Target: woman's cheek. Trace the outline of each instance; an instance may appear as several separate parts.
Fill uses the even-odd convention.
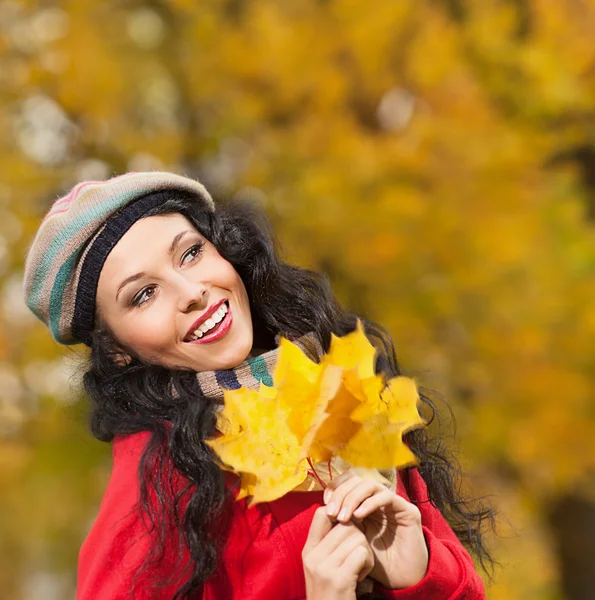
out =
[[[135,323],[129,330],[133,345],[136,346],[140,354],[145,354],[166,350],[168,345],[172,345],[172,337],[171,332],[176,330],[166,327],[168,322],[161,313],[156,311],[151,315],[147,314],[145,318]]]

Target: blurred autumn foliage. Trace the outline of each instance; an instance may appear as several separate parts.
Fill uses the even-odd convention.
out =
[[[394,336],[400,363],[423,384],[438,389],[455,410],[466,488],[474,496],[484,495],[503,514],[491,545],[502,566],[487,594],[492,599],[587,599],[595,587],[595,402],[595,0],[286,0],[0,1],[0,552],[0,587],[7,598],[28,600],[73,598],[78,548],[97,510],[110,468],[109,448],[93,440],[86,431],[80,351],[58,347],[24,307],[20,289],[25,251],[43,214],[58,196],[80,179],[100,179],[129,170],[171,169],[201,178],[216,197],[239,196],[261,204],[269,214],[289,261],[327,272],[341,301],[355,312],[384,324]]]

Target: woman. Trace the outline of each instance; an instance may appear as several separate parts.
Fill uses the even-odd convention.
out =
[[[322,275],[281,262],[276,253],[266,218],[255,209],[235,204],[217,207],[206,189],[197,181],[169,173],[130,173],[104,182],[83,182],[54,204],[41,225],[27,257],[25,277],[26,302],[61,344],[88,344],[92,356],[83,383],[92,403],[91,434],[113,445],[113,471],[97,517],[80,551],[77,596],[80,600],[126,598],[354,599],[366,582],[373,582],[372,596],[399,599],[484,599],[483,585],[461,540],[489,563],[479,527],[490,510],[470,511],[454,489],[451,464],[432,446],[424,431],[410,432],[405,439],[421,461],[421,467],[399,471],[395,493],[379,483],[359,478],[349,471],[334,479],[325,491],[294,491],[275,501],[247,508],[245,499],[237,501],[237,478],[222,470],[204,440],[214,435],[224,388],[253,387],[270,382],[280,335],[291,339],[316,361],[329,348],[331,332],[341,336],[355,329],[357,317],[340,307]],[[390,377],[398,374],[392,341],[382,327],[362,319],[368,337],[378,350],[376,371]],[[433,412],[432,402],[422,399]]]

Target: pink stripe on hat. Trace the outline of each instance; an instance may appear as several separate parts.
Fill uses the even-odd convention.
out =
[[[49,218],[67,211],[74,197],[78,195],[84,188],[94,185],[98,185],[105,184],[107,180],[91,180],[82,182],[74,186],[70,193],[66,196],[61,198],[54,202],[48,214],[44,218],[41,223],[41,225]],[[111,182],[116,182],[136,174],[136,172],[132,171],[121,175],[114,177],[109,180]],[[68,205],[62,210],[55,210],[63,205]]]

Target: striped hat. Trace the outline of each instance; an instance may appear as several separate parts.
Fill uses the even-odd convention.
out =
[[[79,183],[66,195],[55,202],[43,220],[29,250],[25,264],[24,285],[25,301],[34,314],[47,325],[56,342],[68,345],[82,342],[90,346],[90,334],[94,327],[95,299],[100,272],[110,251],[132,225],[151,209],[163,203],[172,194],[162,193],[175,189],[181,197],[190,197],[201,203],[206,211],[214,212],[215,205],[207,189],[196,180],[167,172],[140,172],[127,174],[104,181],[90,181]]]

